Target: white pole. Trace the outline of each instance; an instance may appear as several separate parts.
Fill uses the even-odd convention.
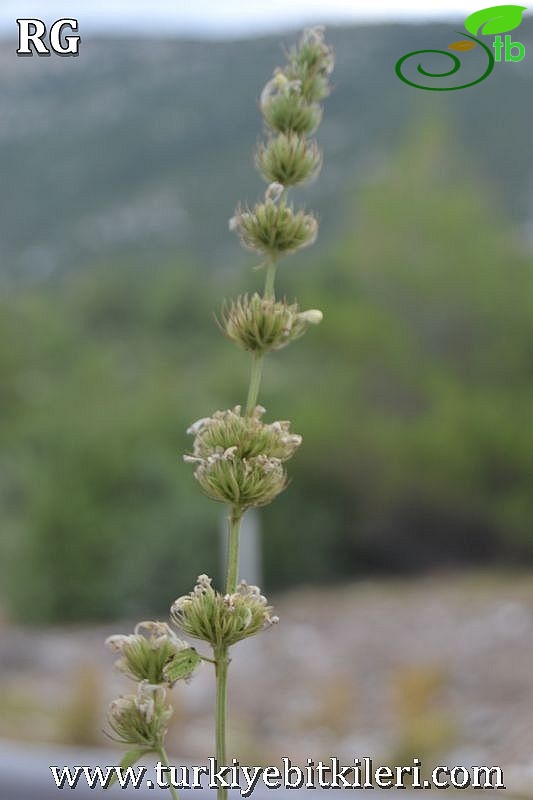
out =
[[[259,514],[256,509],[249,509],[244,515],[241,523],[239,579],[245,579],[248,584],[262,586],[261,540]],[[225,514],[220,525],[221,535],[221,560],[224,576],[226,573],[228,526],[227,518]]]

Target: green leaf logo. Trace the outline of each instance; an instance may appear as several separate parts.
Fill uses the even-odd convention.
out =
[[[514,5],[502,5],[491,7],[477,11],[472,14],[466,19],[465,24],[466,30],[475,35],[481,33],[485,35],[493,35],[508,32],[518,27],[522,21],[522,14],[526,7]]]

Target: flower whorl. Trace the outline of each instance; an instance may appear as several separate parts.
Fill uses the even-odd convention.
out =
[[[252,414],[242,416],[240,405],[231,410],[215,412],[212,417],[200,419],[189,428],[187,432],[195,436],[192,454],[184,456],[185,461],[196,464],[195,476],[204,492],[214,500],[229,503],[243,512],[248,507],[266,505],[286,487],[287,478],[283,463],[292,456],[301,443],[301,436],[289,432],[290,422],[278,421],[268,424],[263,423],[261,419],[266,410],[260,406],[256,406]]]

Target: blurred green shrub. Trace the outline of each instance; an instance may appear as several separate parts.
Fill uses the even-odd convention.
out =
[[[294,459],[292,491],[263,513],[266,584],[282,586],[290,580],[325,581],[370,570],[404,571],[447,564],[533,562],[530,478],[533,471],[531,350],[533,338],[532,258],[521,251],[513,231],[491,206],[488,190],[455,167],[438,131],[427,125],[358,196],[341,243],[294,282],[302,305],[323,308],[325,322],[292,352],[282,352],[267,365],[265,404],[270,418],[293,418],[304,435],[305,459]],[[196,266],[181,262],[138,270],[115,263],[40,286],[21,287],[0,298],[0,565],[3,601],[17,619],[41,622],[166,612],[170,601],[190,589],[190,576],[202,572],[217,573],[220,553],[216,512],[192,488],[192,479],[180,456],[191,445],[183,431],[193,420],[243,400],[247,365],[205,320],[217,307],[221,290],[214,274],[202,289]],[[235,293],[254,289],[261,276],[235,271]],[[300,270],[297,256],[279,281],[289,300],[294,296],[291,270]],[[274,556],[280,541],[286,555],[282,564]]]

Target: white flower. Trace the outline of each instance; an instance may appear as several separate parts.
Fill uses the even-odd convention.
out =
[[[196,435],[210,420],[209,416],[205,418],[201,418],[189,426],[187,430],[187,434]]]
[[[318,309],[312,309],[302,312],[297,315],[300,320],[309,324],[315,325],[320,323],[323,319],[323,313]]]
[[[265,199],[268,201],[276,202],[279,200],[285,189],[285,187],[281,183],[275,182],[269,183],[269,185],[265,193]]]

